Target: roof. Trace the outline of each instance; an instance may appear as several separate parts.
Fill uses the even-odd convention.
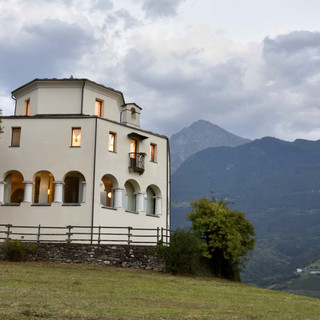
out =
[[[61,82],[72,81],[87,82],[101,87],[105,89],[107,89],[121,95],[124,102],[125,100],[122,92],[114,89],[110,87],[105,86],[101,84],[99,84],[91,80],[84,78],[65,78],[61,79],[55,78],[45,78],[41,79],[37,78],[23,85],[11,92],[13,96],[17,91],[18,91],[30,85],[35,82],[46,82],[50,81],[54,82],[61,81]]]

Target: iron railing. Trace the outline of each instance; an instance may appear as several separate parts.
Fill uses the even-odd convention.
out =
[[[130,153],[129,154],[129,168],[132,169],[134,169],[132,170],[138,172],[141,174],[144,172],[145,168],[145,162],[144,162],[146,154],[144,153],[138,153],[132,152]]]
[[[0,224],[0,241],[11,240],[19,240],[25,242],[47,243],[51,242],[68,243],[111,244],[140,245],[156,245],[161,243],[165,245],[169,245],[171,230],[164,228],[145,228],[123,227],[101,226],[73,226],[69,225],[64,227],[44,226],[17,226],[10,224]]]

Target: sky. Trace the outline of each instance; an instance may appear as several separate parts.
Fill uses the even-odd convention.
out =
[[[271,136],[290,141],[300,138],[314,140],[320,140],[320,0],[270,0],[266,1],[246,0],[80,0],[0,0],[0,107],[5,115],[13,115],[14,107],[11,91],[36,78],[86,78],[123,92],[126,102],[136,102],[142,109],[141,128],[169,136],[201,119],[207,120],[237,135],[252,139]]]

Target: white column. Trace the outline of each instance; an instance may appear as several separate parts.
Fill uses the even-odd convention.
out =
[[[162,198],[160,196],[156,196],[155,199],[155,215],[160,215],[162,214],[162,210],[161,206]]]
[[[86,192],[87,186],[86,181],[82,181],[82,194],[81,203],[85,203],[86,201]]]
[[[54,203],[62,203],[63,201],[62,197],[63,193],[63,188],[64,182],[60,181],[54,181],[53,183],[55,184],[54,199]]]
[[[114,208],[121,208],[122,206],[122,199],[123,189],[121,188],[115,188],[114,191]]]
[[[144,211],[144,194],[140,192],[136,192],[138,193],[135,193],[136,199],[136,210],[137,212]]]
[[[4,181],[0,181],[0,204],[3,204],[4,202],[4,187],[6,183]]]
[[[23,203],[32,203],[32,192],[33,182],[31,181],[23,181],[24,186],[25,184],[24,195],[24,199]]]

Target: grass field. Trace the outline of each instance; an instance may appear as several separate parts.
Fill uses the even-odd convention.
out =
[[[243,284],[209,278],[186,277],[148,272],[79,265],[66,265],[35,263],[18,263],[0,262],[0,319],[150,319],[320,319],[320,300],[281,292],[266,290],[248,286]]]

